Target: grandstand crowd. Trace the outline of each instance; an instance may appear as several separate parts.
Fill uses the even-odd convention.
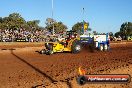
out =
[[[45,30],[36,30],[32,31],[34,30],[30,31],[22,28],[20,29],[15,30],[11,29],[6,29],[4,30],[0,29],[0,42],[15,42],[19,41],[30,42],[39,42],[46,41],[47,35],[50,35],[48,34],[50,33]]]

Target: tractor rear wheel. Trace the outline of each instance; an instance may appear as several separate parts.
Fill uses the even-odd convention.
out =
[[[73,41],[71,49],[72,51],[72,53],[79,53],[80,52],[82,48],[81,44],[79,40],[74,40],[76,41]]]

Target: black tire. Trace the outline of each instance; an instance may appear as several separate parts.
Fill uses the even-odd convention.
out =
[[[89,46],[90,51],[93,52],[94,52],[94,46],[95,45],[91,44]]]
[[[93,52],[94,52],[95,46],[94,37],[93,40],[91,44],[89,46],[90,51]]]
[[[53,50],[48,50],[46,53],[46,55],[52,55],[54,53]]]
[[[46,52],[45,48],[44,50],[43,48],[40,52],[40,54],[45,54]]]
[[[82,47],[82,46],[79,40],[74,40],[76,41],[73,41],[71,49],[72,51],[72,53],[79,53],[81,51]]]

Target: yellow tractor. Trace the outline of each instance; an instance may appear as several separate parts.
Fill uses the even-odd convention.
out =
[[[80,52],[82,48],[81,44],[80,39],[81,38],[77,37],[77,33],[76,35],[74,31],[68,31],[67,34],[67,38],[63,39],[62,41],[54,42],[46,42],[45,44],[45,48],[47,49],[43,49],[39,52],[42,54],[45,54],[50,55],[54,53],[60,52],[64,52],[79,53]]]

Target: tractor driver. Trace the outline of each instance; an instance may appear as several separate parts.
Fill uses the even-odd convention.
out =
[[[76,38],[77,37],[77,33],[73,33],[75,34],[72,34],[68,36],[67,35],[66,42],[66,46],[67,46],[69,41],[72,39]]]
[[[60,44],[64,45],[65,48],[66,46],[66,42],[65,38],[59,38],[58,40]]]

